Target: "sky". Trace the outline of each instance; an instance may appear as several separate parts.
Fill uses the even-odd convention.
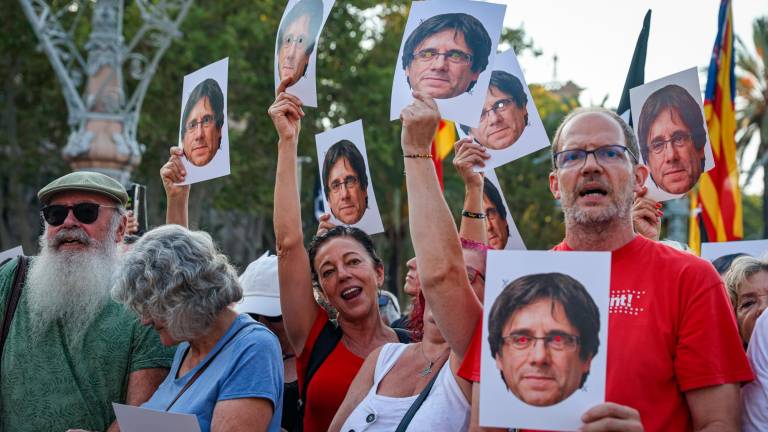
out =
[[[538,58],[525,53],[519,57],[527,83],[546,83],[553,80],[553,55],[557,55],[557,80],[563,82],[571,80],[584,89],[580,99],[581,105],[599,105],[607,94],[606,107],[616,108],[645,13],[650,8],[652,14],[646,61],[645,78],[647,82],[696,66],[700,71],[709,64],[717,30],[720,0],[612,0],[538,0],[534,2],[518,0],[490,0],[496,3],[507,3],[505,26],[516,28],[522,26],[536,48],[542,51]],[[753,53],[752,22],[757,16],[768,15],[768,0],[732,0],[735,33]],[[702,92],[706,84],[706,75],[700,74]],[[755,182],[747,188],[756,193]]]

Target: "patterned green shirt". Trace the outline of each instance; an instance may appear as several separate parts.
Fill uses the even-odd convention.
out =
[[[105,431],[115,419],[111,402],[125,402],[129,373],[146,368],[167,368],[171,365],[174,349],[163,346],[154,330],[141,325],[133,313],[111,299],[87,330],[81,345],[76,347],[69,342],[60,323],[55,324],[38,340],[32,341],[29,336],[32,318],[26,301],[25,286],[12,322],[0,362],[0,431],[64,431],[70,428],[79,428],[91,431]],[[4,316],[18,259],[14,259],[0,269],[0,317]]]

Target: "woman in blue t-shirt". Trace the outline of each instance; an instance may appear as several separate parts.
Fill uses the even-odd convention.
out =
[[[170,373],[151,398],[142,406],[151,409],[196,415],[202,431],[260,431],[279,432],[283,393],[283,370],[279,343],[274,334],[245,314],[238,314],[229,305],[242,299],[242,291],[236,274],[225,256],[217,251],[210,236],[202,231],[193,232],[176,225],[166,225],[148,232],[135,245],[124,261],[113,290],[113,297],[136,312],[144,324],[153,326],[165,345],[178,345]]]

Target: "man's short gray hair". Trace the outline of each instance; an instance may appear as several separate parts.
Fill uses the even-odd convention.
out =
[[[210,235],[202,231],[190,231],[177,225],[165,225],[147,232],[134,246],[125,259],[116,279],[112,294],[115,300],[126,305],[141,317],[164,323],[172,337],[177,340],[189,340],[205,333],[213,323],[217,315],[230,304],[243,298],[235,269],[228,263],[228,258],[217,250]]]
[[[558,128],[552,141],[553,167],[554,169],[554,154],[560,150],[561,146],[560,142],[563,129],[573,118],[586,113],[601,113],[606,115],[615,121],[621,129],[625,140],[625,145],[632,153],[636,158],[629,158],[633,165],[638,165],[638,146],[636,137],[632,129],[619,115],[612,111],[602,107],[584,107],[578,108],[572,111],[563,119]]]

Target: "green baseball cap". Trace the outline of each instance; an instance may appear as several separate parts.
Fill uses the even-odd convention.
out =
[[[127,203],[129,198],[125,188],[119,182],[108,176],[100,173],[89,171],[77,171],[61,177],[53,181],[41,189],[37,195],[41,203],[47,204],[55,194],[66,191],[78,191],[93,192],[101,194],[118,202],[124,207]]]

